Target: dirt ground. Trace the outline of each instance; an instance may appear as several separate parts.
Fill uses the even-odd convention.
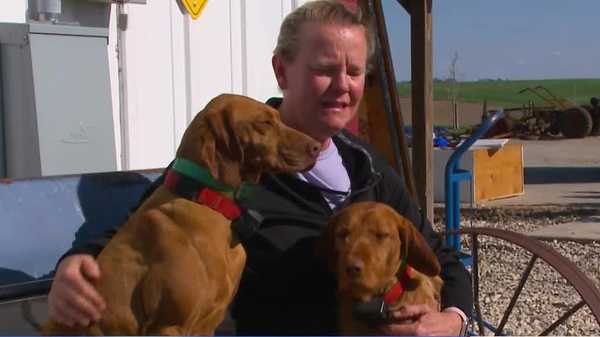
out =
[[[474,125],[480,123],[483,110],[483,103],[458,102],[457,106],[459,127]],[[448,126],[452,125],[453,119],[453,111],[452,102],[447,100],[434,101],[434,125],[439,126]],[[411,125],[412,121],[411,104],[411,97],[400,97],[400,101],[402,114],[405,125]],[[488,110],[495,107],[492,105],[488,105]]]

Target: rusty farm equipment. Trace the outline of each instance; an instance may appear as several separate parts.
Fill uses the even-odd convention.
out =
[[[589,111],[592,119],[592,127],[589,135],[596,136],[600,135],[600,98],[598,97],[592,97],[590,100],[590,104],[588,105],[583,105],[583,107]]]
[[[582,138],[591,135],[597,134],[600,127],[600,107],[598,107],[598,100],[591,99],[595,105],[580,106],[565,98],[559,97],[543,86],[538,86],[534,87],[528,87],[519,91],[519,94],[530,92],[542,101],[541,105],[532,100],[521,107],[510,108],[504,109],[506,116],[505,115],[506,128],[517,135],[523,137],[534,138],[542,136],[555,136],[561,134],[567,138]]]

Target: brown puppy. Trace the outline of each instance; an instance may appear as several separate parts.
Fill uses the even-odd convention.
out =
[[[438,311],[442,281],[438,275],[441,269],[436,257],[422,236],[411,222],[383,203],[371,202],[358,202],[344,209],[331,219],[320,244],[321,253],[326,254],[337,279],[340,308],[340,334],[345,335],[371,335],[382,334],[376,330],[376,325],[385,323],[389,312],[408,304],[427,304]],[[376,311],[364,313],[370,307]],[[383,302],[387,309],[381,312]]]
[[[320,150],[320,144],[311,138],[282,124],[277,110],[249,98],[233,95],[221,95],[210,102],[202,112],[197,115],[185,132],[177,152],[177,161],[165,180],[120,229],[98,257],[102,278],[94,285],[108,304],[102,320],[87,327],[71,328],[49,321],[43,330],[43,334],[62,335],[74,334],[93,335],[211,335],[224,318],[224,314],[237,289],[246,258],[246,254],[235,232],[231,230],[231,220],[226,217],[235,218],[235,203],[231,198],[240,194],[244,182],[257,183],[262,172],[294,172],[308,169],[313,165]],[[216,210],[182,196],[181,188],[189,193],[189,186],[209,175],[206,185],[216,187],[219,192],[212,193],[211,202]],[[193,200],[203,194],[199,191],[191,194]],[[181,186],[182,179],[188,181]]]

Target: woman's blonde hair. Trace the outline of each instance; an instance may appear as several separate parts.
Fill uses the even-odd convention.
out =
[[[344,5],[337,1],[333,0],[317,0],[308,2],[294,10],[286,16],[281,25],[276,47],[273,54],[279,55],[285,62],[293,62],[299,51],[299,46],[300,32],[304,23],[311,22],[330,24],[338,24],[352,26],[360,26],[364,28],[367,45],[367,57],[368,63],[374,53],[375,47],[375,43],[371,27],[359,7],[355,14],[347,9]]]

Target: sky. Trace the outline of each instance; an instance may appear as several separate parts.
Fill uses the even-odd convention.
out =
[[[433,0],[432,10],[433,20],[433,77],[444,79],[449,77],[449,68],[454,55],[459,54],[456,65],[458,81],[470,81],[486,78],[521,79],[600,78],[600,0]],[[405,81],[410,79],[410,17],[396,0],[382,0],[397,80]]]

